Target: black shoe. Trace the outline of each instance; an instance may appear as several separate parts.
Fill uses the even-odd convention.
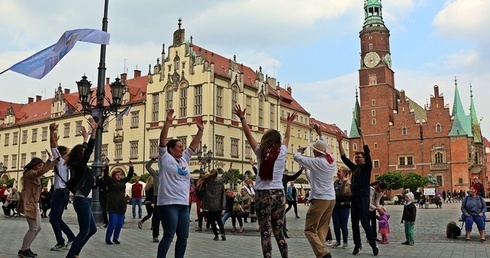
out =
[[[321,258],[332,258],[332,257],[331,253],[328,253]]]
[[[109,241],[111,240],[107,240],[105,241],[107,245],[113,245],[113,242]]]
[[[120,241],[116,240],[112,241],[115,243],[113,244],[120,244]]]
[[[300,219],[300,217],[296,215],[297,220],[299,217]]]
[[[219,237],[217,236],[215,236],[213,240],[215,241],[219,241]]]
[[[224,235],[221,236],[222,241],[226,241],[226,236]]]
[[[39,255],[37,254],[32,252],[32,251],[29,247],[28,251],[32,254],[37,257]]]
[[[153,242],[158,243],[159,242],[158,237],[153,237]]]
[[[372,247],[374,257],[375,256],[377,256],[379,252],[379,249],[377,245],[376,245]]]
[[[360,251],[362,248],[362,246],[355,246],[352,254],[354,255],[358,255]]]
[[[411,243],[409,241],[405,241],[405,242],[400,243],[403,245],[408,245]]]
[[[284,236],[286,239],[290,238],[287,233],[284,232]]]
[[[29,249],[25,250],[19,250],[18,252],[18,256],[22,258],[32,258],[36,257],[33,253],[29,251]]]

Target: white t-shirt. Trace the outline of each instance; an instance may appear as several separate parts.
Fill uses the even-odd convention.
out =
[[[167,152],[167,147],[159,147],[159,156],[158,160],[159,172],[159,184],[157,204],[158,206],[165,205],[189,205],[190,174],[188,164],[194,152],[191,148],[187,148],[183,153],[183,155],[180,159],[176,159]]]
[[[282,182],[282,178],[283,176],[286,158],[287,148],[285,145],[281,145],[279,154],[274,164],[273,173],[273,177],[271,181],[267,181],[261,180],[260,176],[260,167],[261,163],[260,156],[260,144],[258,144],[254,151],[257,157],[257,170],[258,170],[256,178],[255,187],[256,190],[279,189],[284,189]]]
[[[59,177],[57,173],[53,171],[54,177],[54,190],[59,189],[66,188],[66,186],[65,182],[67,182],[69,178],[68,171],[68,169],[63,158],[61,158],[56,166],[57,166],[58,172],[62,179]],[[59,157],[59,153],[57,149],[58,148],[51,148],[51,151],[55,160]]]

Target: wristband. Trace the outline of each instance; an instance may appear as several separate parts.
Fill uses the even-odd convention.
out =
[[[246,120],[245,119],[245,117],[240,117],[240,121]]]

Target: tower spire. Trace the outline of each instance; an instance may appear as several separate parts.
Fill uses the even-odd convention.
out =
[[[364,0],[364,10],[365,14],[364,27],[371,26],[380,26],[378,25],[384,26],[384,24],[382,16],[382,7],[381,0]]]
[[[463,135],[472,136],[471,133],[471,123],[468,118],[465,114],[463,106],[461,100],[459,92],[457,83],[457,79],[455,77],[455,88],[453,108],[452,113],[453,119],[453,123],[449,136],[454,136]]]

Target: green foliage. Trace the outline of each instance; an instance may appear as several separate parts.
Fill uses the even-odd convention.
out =
[[[3,186],[1,185],[6,184],[8,189],[9,188],[10,188],[14,186],[15,179],[13,178],[9,179],[4,179],[0,180],[0,186]]]
[[[417,188],[426,186],[429,182],[428,178],[412,172],[411,172],[404,176],[404,183],[403,188],[408,188],[413,192],[415,192]]]
[[[53,176],[45,177],[46,176],[41,176],[41,181],[42,187],[47,187],[49,181],[52,181],[53,183]]]
[[[398,171],[392,171],[384,174],[378,177],[377,180],[378,180],[387,184],[389,190],[396,190],[404,187],[404,179],[402,173]]]
[[[146,183],[151,175],[149,173],[146,173],[142,174],[139,178],[139,180]],[[132,180],[134,183],[134,177],[135,179],[134,175]]]
[[[308,180],[307,180],[304,178],[297,178],[295,181],[295,183],[300,184],[309,184]]]
[[[231,169],[231,170],[233,174],[232,178],[229,181],[229,183],[239,185],[237,184],[241,184],[245,179],[245,176],[241,173],[239,169]]]

